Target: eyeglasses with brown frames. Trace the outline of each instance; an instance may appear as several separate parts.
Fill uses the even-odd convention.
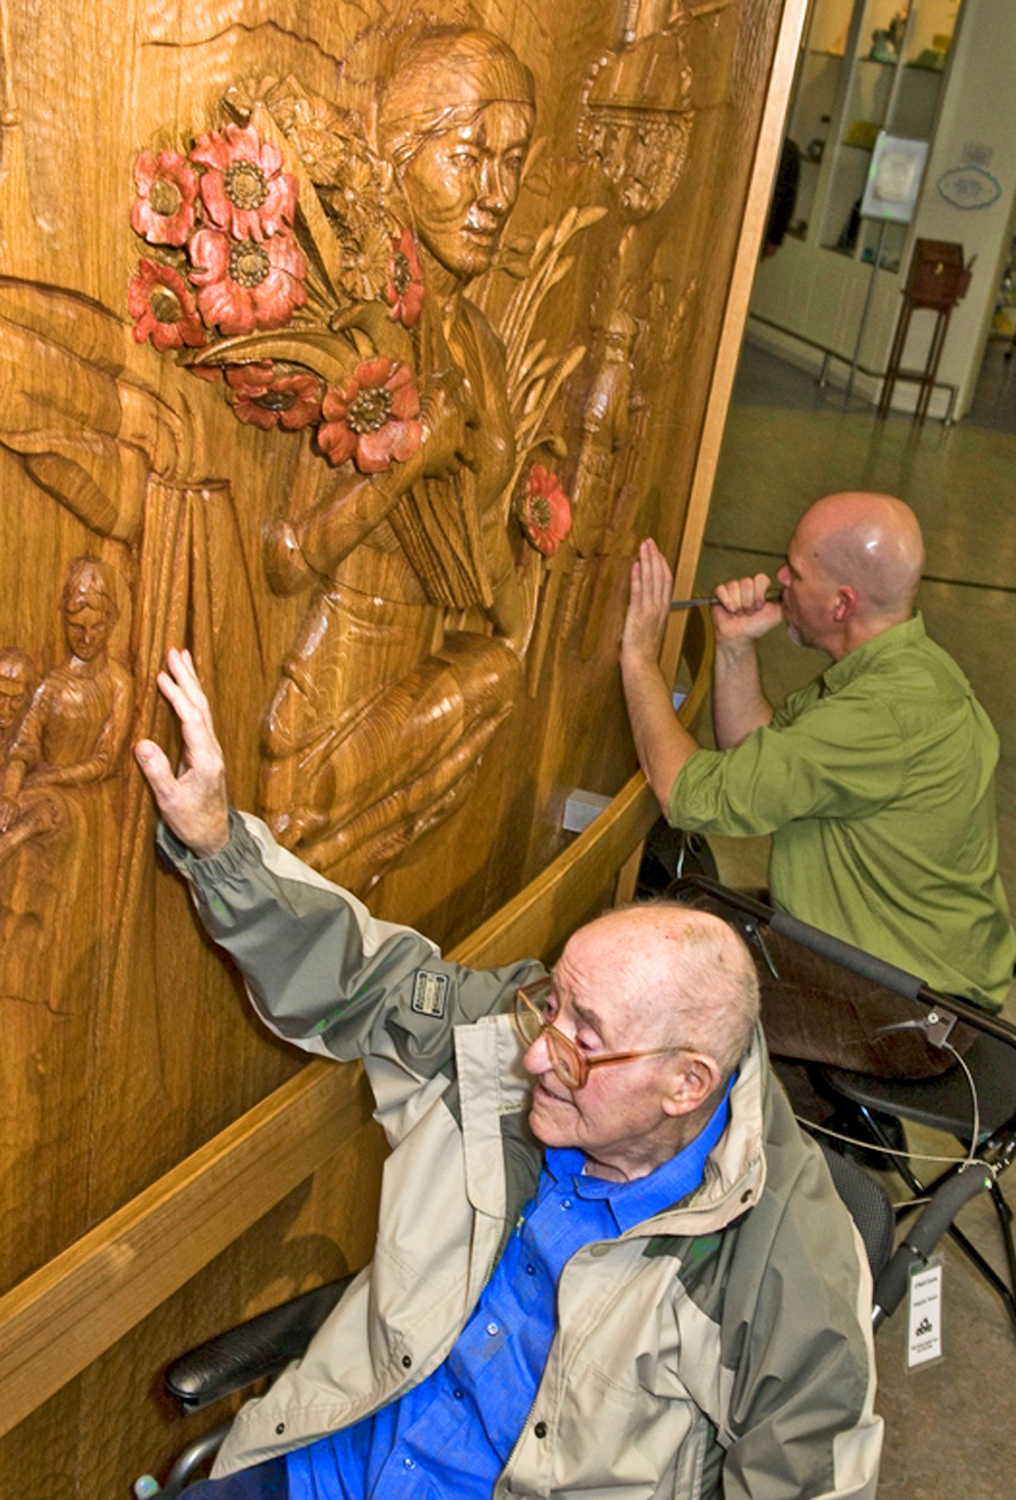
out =
[[[553,982],[549,977],[517,989],[514,1000],[514,1020],[520,1035],[528,1050],[542,1035],[546,1038],[549,1061],[556,1075],[569,1090],[578,1091],[587,1083],[590,1071],[595,1067],[618,1064],[641,1058],[688,1050],[680,1047],[666,1047],[646,1050],[599,1054],[591,1057],[581,1052],[575,1043],[547,1018],[546,1008],[553,991]]]

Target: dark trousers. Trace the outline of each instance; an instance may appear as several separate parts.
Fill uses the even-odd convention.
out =
[[[246,1469],[224,1479],[204,1481],[189,1487],[185,1492],[187,1500],[287,1500],[286,1460],[283,1456]]]

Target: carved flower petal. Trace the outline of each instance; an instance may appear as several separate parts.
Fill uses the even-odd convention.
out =
[[[420,422],[414,420],[389,422],[385,430],[391,435],[391,456],[399,462],[404,462],[414,455],[420,447],[423,439],[423,428]]]
[[[384,471],[390,466],[392,455],[392,432],[395,425],[390,422],[376,431],[362,434],[359,439],[355,457],[357,466],[364,473],[371,474]]]
[[[326,424],[319,428],[317,436],[318,445],[324,453],[329,463],[334,466],[343,463],[353,456],[357,447],[357,435],[343,422],[335,422]]]
[[[261,167],[267,176],[271,177],[280,172],[283,162],[283,156],[281,151],[275,143],[269,141],[261,144],[259,159]]]
[[[294,218],[298,192],[297,178],[292,174],[282,173],[269,182],[266,200],[259,211],[262,223],[268,234],[274,234],[284,226],[291,226]]]
[[[232,221],[233,207],[226,192],[224,179],[220,172],[210,171],[203,176],[200,185],[201,197],[214,224],[224,230],[229,230]]]
[[[197,293],[198,308],[206,325],[217,325],[223,337],[253,332],[256,325],[254,302],[251,294],[231,281],[225,279],[203,287]]]
[[[358,364],[355,374],[355,378],[360,388],[377,388],[385,385],[393,371],[393,363],[386,355],[378,355],[374,359]]]
[[[283,270],[296,279],[303,280],[307,274],[307,261],[293,237],[286,233],[277,233],[266,243],[265,248],[274,267]]]
[[[420,407],[420,397],[416,386],[411,383],[402,383],[397,387],[393,379],[388,384],[392,399],[392,413],[394,418],[401,420],[415,418],[419,415]]]
[[[323,399],[322,406],[322,413],[328,422],[343,421],[350,405],[359,391],[359,386],[354,380],[343,394],[333,387],[329,387]]]
[[[229,265],[229,241],[225,235],[214,229],[200,229],[188,241],[188,254],[192,263],[191,280],[198,285],[220,281],[226,276]]]
[[[306,301],[306,292],[303,286],[280,270],[272,270],[258,286],[252,289],[258,327],[277,328],[288,322],[295,307],[303,305]]]

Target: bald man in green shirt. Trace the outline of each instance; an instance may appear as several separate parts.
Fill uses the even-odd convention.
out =
[[[712,700],[717,750],[703,749],[676,719],[657,659],[669,610],[671,574],[654,542],[645,541],[635,562],[621,652],[624,688],[640,762],[669,822],[684,829],[730,835],[771,834],[770,895],[772,905],[922,977],[929,985],[996,1011],[1012,978],[1016,942],[998,869],[994,789],[998,737],[958,666],[927,635],[913,604],[925,559],[918,519],[902,501],[885,495],[846,492],[821,499],[801,517],[777,577],[784,591],[780,604],[765,599],[770,579],[764,573],[719,586],[712,614],[717,641]],[[765,1008],[771,1050],[887,1074],[921,1075],[949,1062],[912,1034],[873,1036],[886,1014],[833,1015],[815,985]],[[774,710],[762,690],[756,642],[783,620],[793,641],[828,653],[833,663],[815,681]]]

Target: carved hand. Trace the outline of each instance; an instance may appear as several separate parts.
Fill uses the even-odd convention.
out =
[[[158,674],[158,686],[179,717],[183,736],[183,754],[176,776],[163,750],[151,740],[141,740],[135,748],[136,758],[152,790],[161,815],[174,834],[200,858],[214,854],[224,847],[229,837],[229,811],[223,755],[214,730],[211,711],[188,651],[168,650],[167,669]]]
[[[473,468],[476,463],[476,436],[479,425],[479,417],[468,381],[461,370],[454,368],[435,374],[422,395],[420,419],[424,429],[423,441],[417,455],[404,467],[408,471],[415,467],[418,475],[434,478],[446,477],[458,473],[463,466]]]

